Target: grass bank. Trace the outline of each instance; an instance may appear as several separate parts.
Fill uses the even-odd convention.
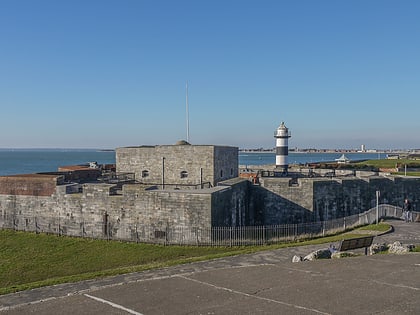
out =
[[[48,285],[85,280],[176,265],[189,262],[200,261],[285,247],[336,242],[344,238],[343,234],[293,243],[263,246],[235,247],[162,246],[158,245],[129,243],[114,241],[84,239],[6,230],[0,230],[0,294],[4,294]],[[377,225],[372,225],[372,228],[364,227],[364,229],[380,229],[387,230],[389,225],[385,223]],[[346,238],[361,237],[360,231],[356,233],[345,233]]]
[[[400,164],[404,164],[409,165],[413,164],[417,164],[419,163],[412,160],[404,159],[397,159],[399,160],[391,159],[374,159],[372,160],[367,160],[359,162],[354,163],[355,165],[364,166],[372,166],[378,168],[394,168],[397,163]]]

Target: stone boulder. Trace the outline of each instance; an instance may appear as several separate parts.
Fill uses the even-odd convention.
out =
[[[404,245],[402,244],[398,241],[388,245],[388,251],[389,253],[398,254],[404,254],[409,252],[413,250],[415,246],[410,244],[411,245]]]
[[[293,264],[294,263],[297,262],[301,262],[302,261],[302,257],[300,256],[294,255],[292,259]]]
[[[388,250],[388,246],[384,243],[383,244],[373,243],[369,248],[369,254],[372,255]]]
[[[311,261],[319,259],[330,259],[331,257],[331,251],[328,249],[320,249],[309,254],[303,258],[303,261]]]

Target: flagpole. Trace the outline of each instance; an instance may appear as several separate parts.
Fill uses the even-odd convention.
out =
[[[189,115],[188,98],[188,81],[186,81],[186,140],[189,144]]]

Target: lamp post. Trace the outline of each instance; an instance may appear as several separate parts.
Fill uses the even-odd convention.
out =
[[[378,189],[376,192],[376,224],[378,224],[379,220],[379,200],[380,192]]]
[[[166,189],[165,188],[165,157],[162,157],[162,190]]]

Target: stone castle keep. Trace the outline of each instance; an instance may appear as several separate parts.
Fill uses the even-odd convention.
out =
[[[167,228],[206,229],[213,227],[271,225],[329,220],[362,212],[376,206],[376,191],[381,191],[380,202],[400,206],[406,196],[410,198],[416,210],[420,193],[420,178],[371,175],[366,176],[356,173],[344,176],[327,177],[305,176],[291,171],[287,174],[276,172],[276,167],[260,172],[257,181],[241,177],[239,171],[237,147],[206,145],[191,145],[183,141],[173,145],[126,147],[116,149],[116,165],[91,165],[63,167],[54,172],[24,175],[0,176],[0,227],[3,228],[99,238],[111,235],[113,239],[133,240],[134,233],[142,239],[162,238]]]

